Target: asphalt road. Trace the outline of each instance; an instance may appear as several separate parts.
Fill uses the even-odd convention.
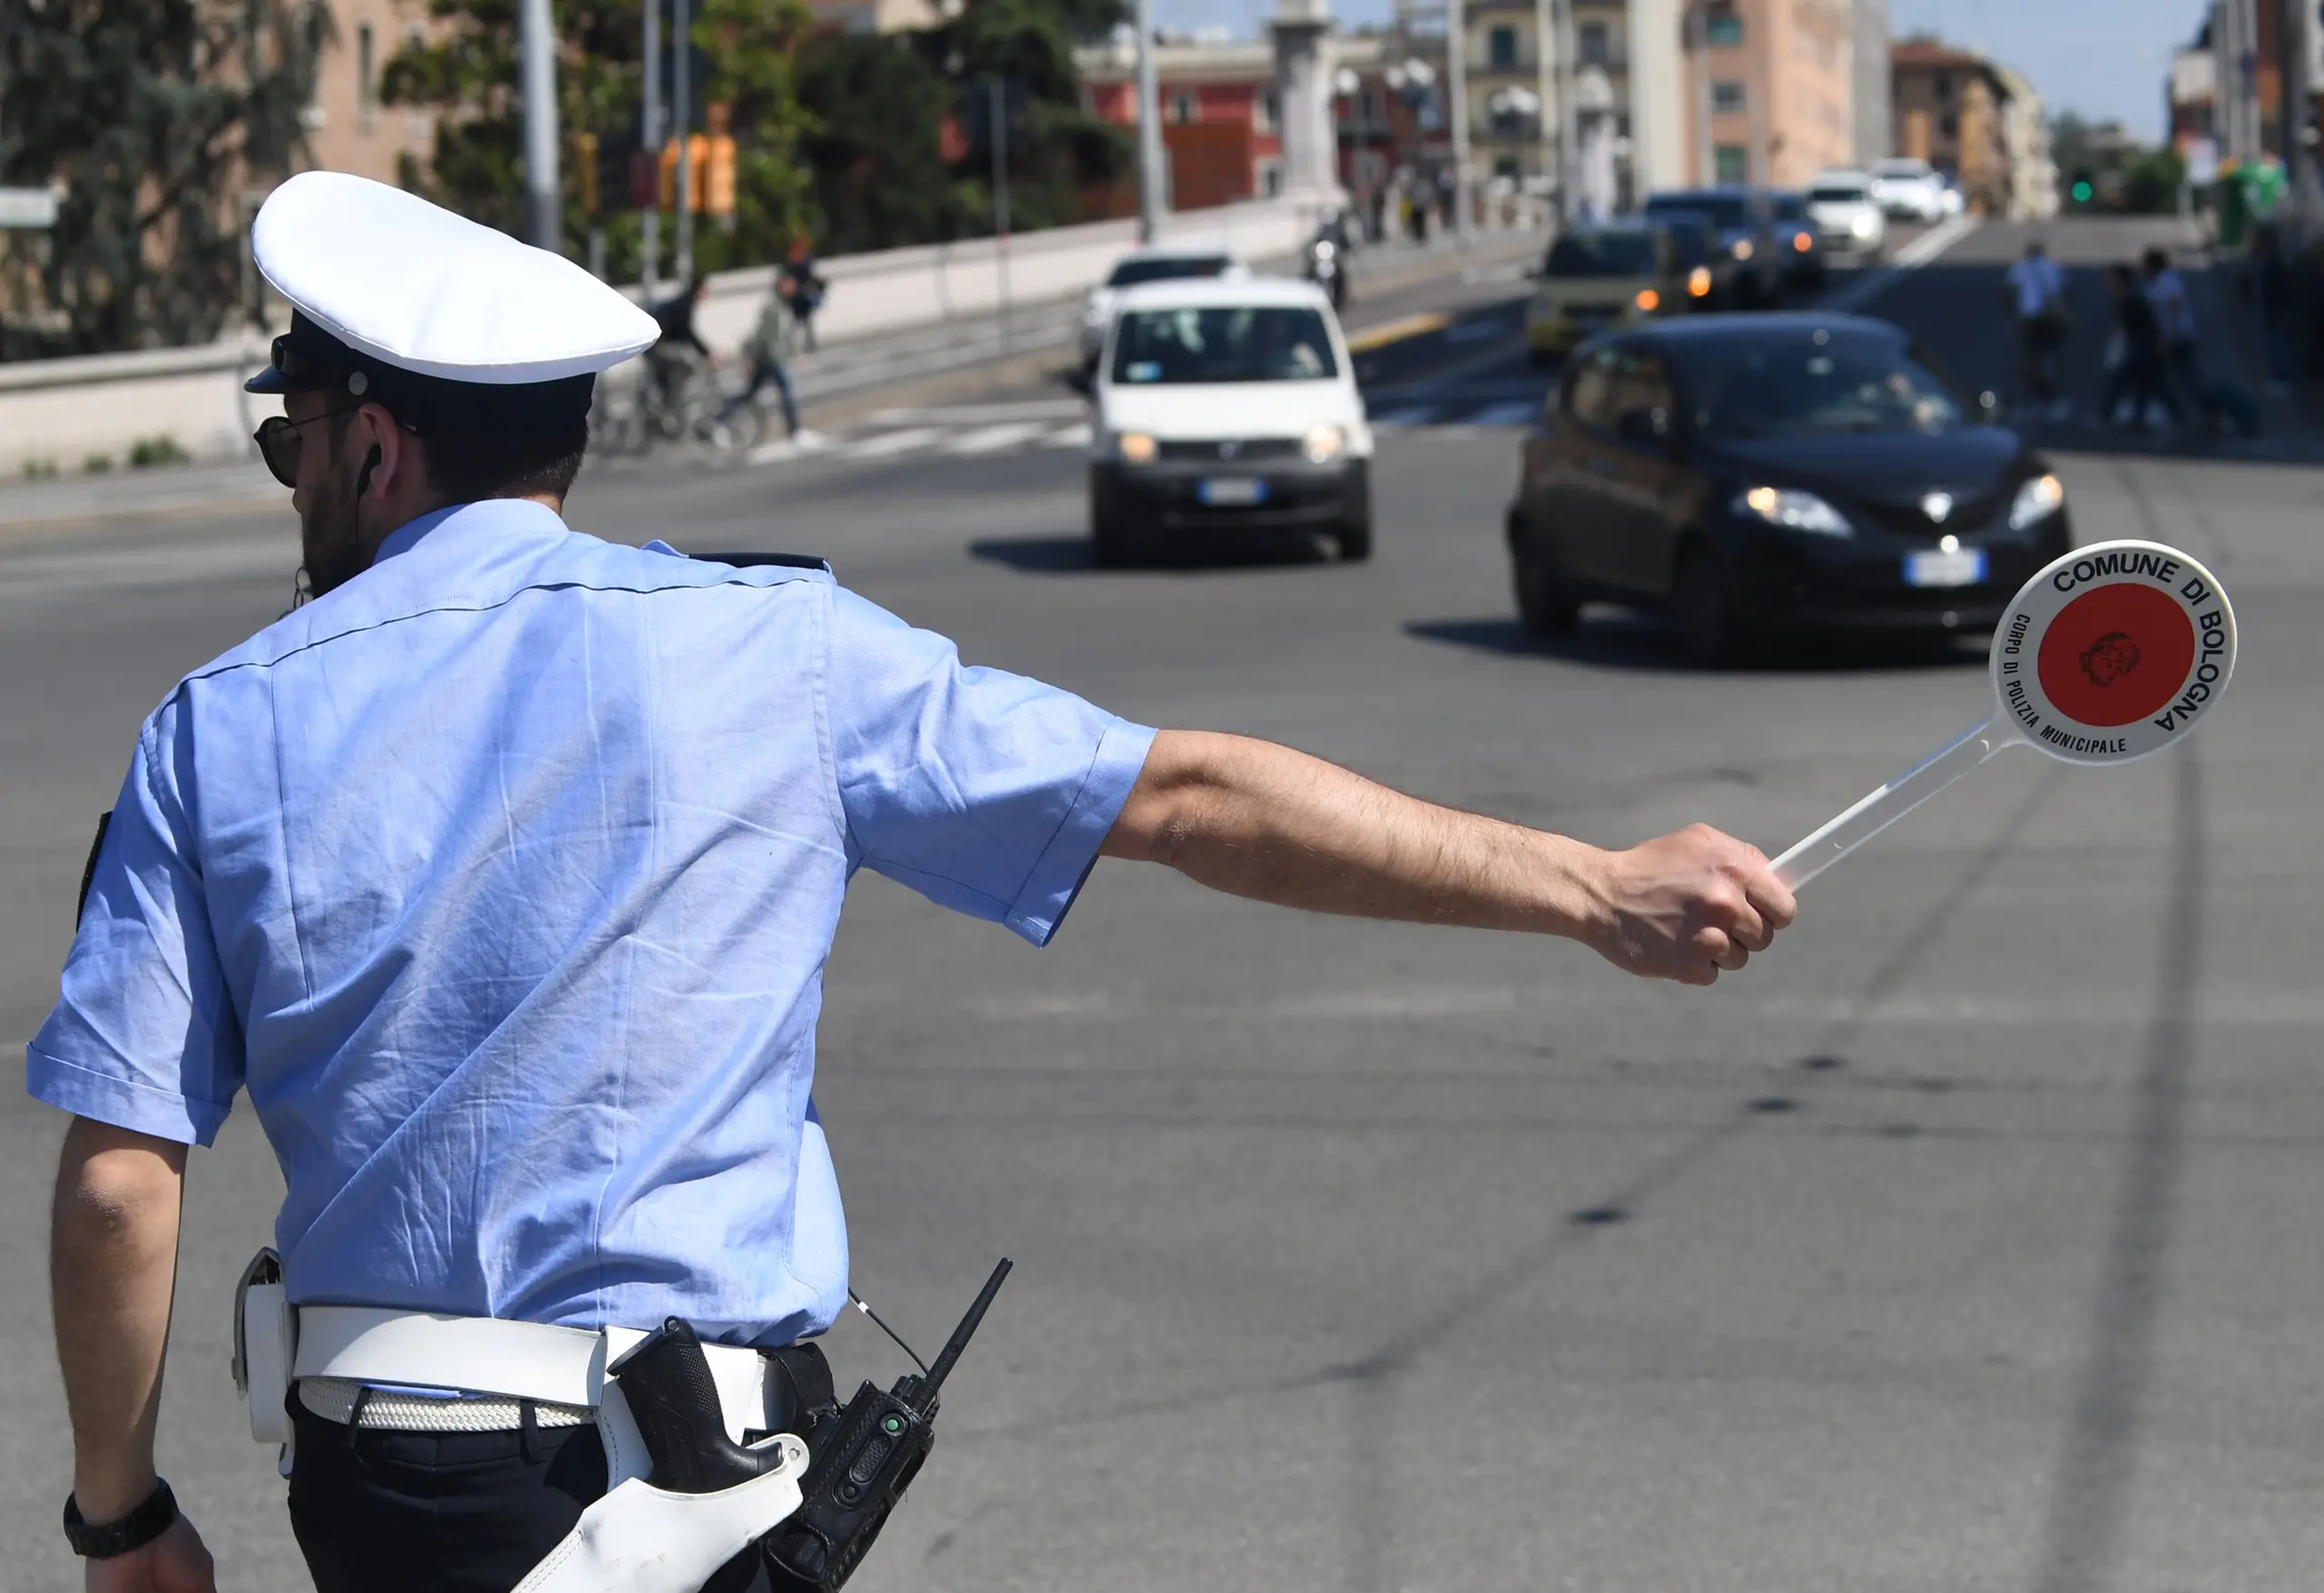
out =
[[[819,1096],[851,1206],[858,1290],[920,1342],[939,1340],[999,1254],[1019,1267],[950,1389],[936,1457],[854,1586],[901,1589],[1571,1589],[1580,1593],[2200,1593],[2310,1587],[2324,1552],[2320,1242],[2317,784],[2324,775],[2324,567],[2309,467],[2177,456],[2143,444],[2060,457],[2082,536],[2150,535],[2186,546],[2232,584],[2247,644],[2231,708],[2182,752],[2119,771],[2074,771],[2013,752],[1810,888],[1800,924],[1775,952],[1709,992],[1635,986],[1564,944],[1300,918],[1211,896],[1164,872],[1108,861],[1046,953],[865,876],[832,960]],[[1969,723],[1987,703],[1978,655],[1814,651],[1742,674],[1683,672],[1650,626],[1601,615],[1556,652],[1525,645],[1512,624],[1498,533],[1517,433],[1477,416],[1543,385],[1483,324],[1512,325],[1512,282],[1441,294],[1448,323],[1376,356],[1374,408],[1435,407],[1383,438],[1376,561],[1356,568],[1292,556],[1101,575],[1085,567],[1078,458],[1039,439],[950,452],[944,439],[1007,421],[954,416],[893,454],[605,473],[583,485],[573,517],[610,536],[825,553],[850,583],[986,661],[1055,679],[1135,717],[1279,737],[1421,793],[1615,845],[1701,818],[1777,849]],[[294,531],[282,514],[0,536],[0,1037],[28,1036],[49,1003],[90,826],[117,785],[135,724],[179,675],[271,618],[288,597]],[[270,1456],[248,1443],[226,1376],[228,1288],[271,1221],[277,1175],[246,1112],[194,1165],[161,1458],[238,1590],[303,1586]],[[70,1470],[41,1281],[55,1115],[0,1096],[1,1588],[64,1588],[74,1577],[53,1523]],[[1970,380],[2007,374],[1993,277],[2017,239],[1994,227],[1878,287],[1862,308],[1935,329]],[[852,1317],[832,1337],[842,1377],[895,1375],[903,1362]],[[2057,227],[2069,260],[2111,259],[2138,235]]]

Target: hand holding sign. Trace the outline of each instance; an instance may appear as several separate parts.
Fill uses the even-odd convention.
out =
[[[2125,540],[2094,545],[2059,558],[2034,576],[2017,595],[1994,637],[1990,667],[1998,706],[1994,716],[1850,808],[1774,860],[1777,876],[1795,890],[1941,790],[2007,747],[2024,743],[2075,764],[2131,762],[2172,745],[2209,715],[2231,677],[2238,643],[2233,612],[2217,579],[2195,559],[2160,544]]]

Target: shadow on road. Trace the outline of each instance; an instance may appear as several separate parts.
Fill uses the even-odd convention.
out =
[[[1646,615],[1591,615],[1571,636],[1551,639],[1531,636],[1511,616],[1408,622],[1403,629],[1416,638],[1509,655],[1550,658],[1598,668],[1686,674],[1695,671],[1679,654],[1677,642],[1668,626]],[[1817,641],[1787,640],[1725,673],[1812,674],[1874,669],[1983,668],[1985,661],[1985,637],[1941,636],[1849,636]]]
[[[1323,562],[1324,555],[1313,537],[1253,540],[1239,537],[1170,547],[1141,560],[1129,573],[1182,573],[1220,569],[1243,569]],[[984,538],[969,543],[970,556],[1027,574],[1055,575],[1093,571],[1089,543],[1086,536]]]

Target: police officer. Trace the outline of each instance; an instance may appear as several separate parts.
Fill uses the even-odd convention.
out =
[[[827,1329],[847,1299],[844,1224],[810,1091],[822,971],[849,877],[863,866],[1045,945],[1100,855],[1169,866],[1216,890],[1311,910],[1569,936],[1632,973],[1705,985],[1767,945],[1795,907],[1756,850],[1699,826],[1618,853],[1406,797],[1297,752],[1236,736],[1140,727],[1045,684],[979,666],[806,566],[733,567],[603,542],[567,528],[558,511],[581,460],[593,375],[652,343],[653,320],[575,267],[380,184],[311,172],[277,189],[255,221],[256,260],[297,313],[252,389],[283,398],[259,441],[297,509],[311,600],[176,684],[143,725],[92,864],[58,1004],[27,1050],[29,1092],[68,1114],[54,1223],[54,1306],[76,1459],[65,1523],[94,1588],[207,1593],[212,1562],[154,1470],[153,1436],[187,1146],[212,1141],[238,1091],[250,1096],[287,1184],[275,1241],[299,1326],[286,1385],[290,1521],[320,1589],[506,1589],[527,1575],[622,1469],[596,1402],[604,1357],[558,1358],[679,1315],[727,1361],[719,1392],[757,1409],[759,1347],[786,1346]],[[783,1420],[771,1373],[762,1417],[727,1414],[734,1429]],[[252,1371],[253,1430],[279,1419]]]

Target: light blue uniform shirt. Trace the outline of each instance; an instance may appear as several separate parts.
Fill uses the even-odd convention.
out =
[[[56,1008],[28,1048],[28,1090],[64,1110],[171,1140],[208,1143],[244,1088],[281,1161],[288,1194],[275,1230],[291,1298],[561,1323],[649,1327],[672,1313],[729,1342],[779,1342],[824,1329],[846,1303],[845,1224],[810,1095],[822,979],[848,879],[860,865],[1045,944],[1074,899],[1143,763],[1152,733],[1039,682],[960,664],[954,647],[838,587],[823,570],[703,564],[575,534],[545,506],[504,500],[435,513],[390,535],[372,568],[186,678],[144,724],[95,871]]]

